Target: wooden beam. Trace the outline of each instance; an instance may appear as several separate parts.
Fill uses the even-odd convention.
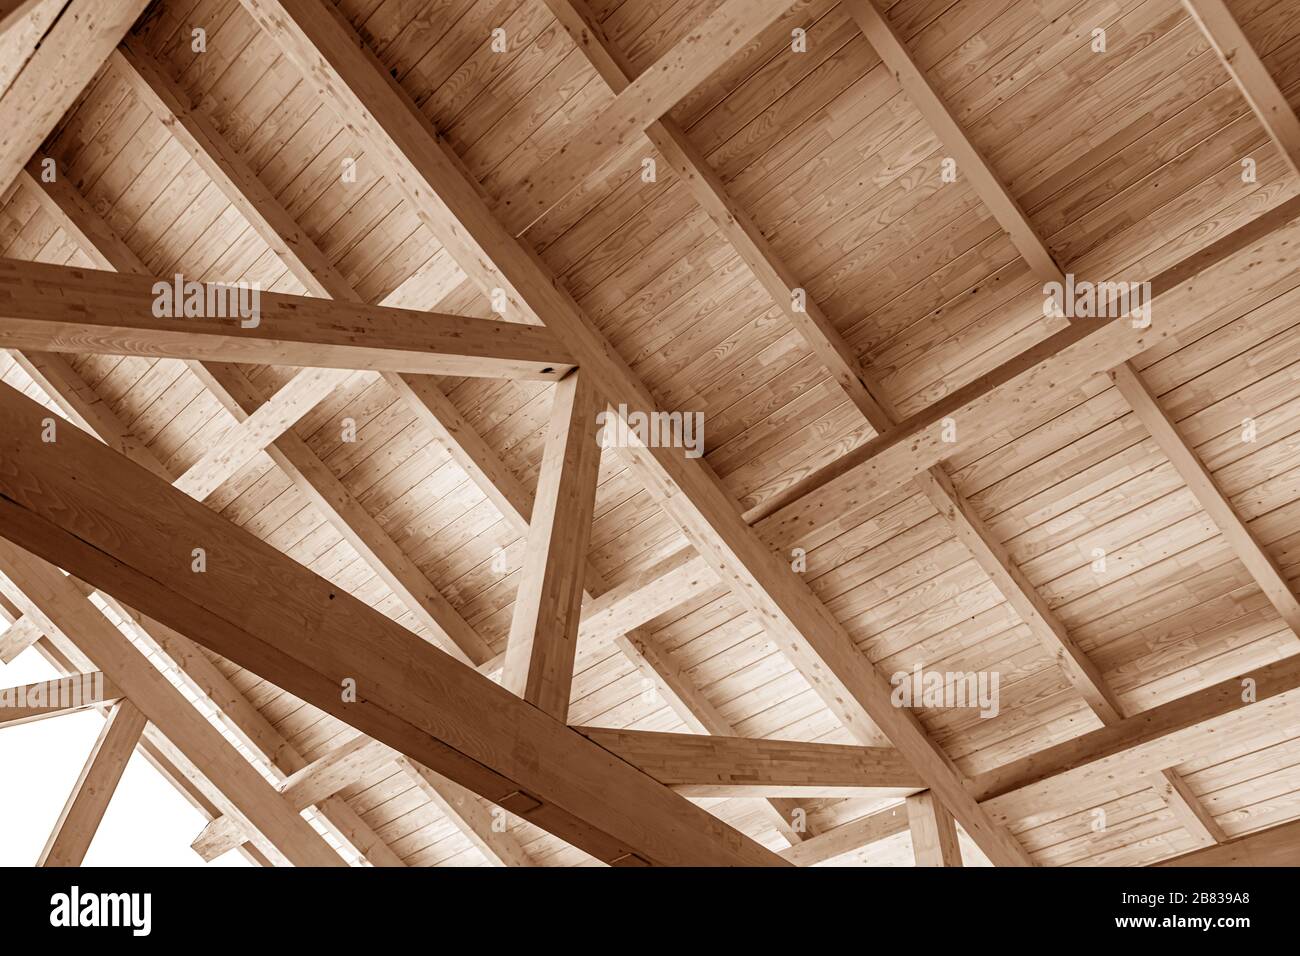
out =
[[[29,618],[22,616],[11,624],[4,633],[0,635],[0,662],[7,664],[11,663],[22,651],[36,642],[41,636],[38,625]]]
[[[0,0],[0,36],[5,33],[30,14],[34,7],[42,0]]]
[[[235,430],[233,443],[249,454],[263,439],[275,441],[264,450],[357,553],[394,592],[441,646],[467,663],[480,664],[490,656],[487,645],[328,467],[289,427],[289,415],[277,419],[287,430],[275,437],[272,429]],[[140,275],[145,274],[144,264],[99,217],[80,194],[59,179],[49,185],[29,173],[27,177],[52,214],[62,218],[66,228],[86,253],[104,269]],[[133,460],[171,482],[175,478],[129,431],[60,356],[43,355],[64,364],[59,377],[39,383],[84,427]],[[190,362],[189,368],[237,421],[245,423],[266,405],[266,397],[239,368],[227,364]],[[227,470],[236,463],[226,457],[220,467]]]
[[[601,453],[596,441],[597,402],[593,389],[581,373],[571,374],[556,385],[524,560],[522,564],[501,684],[560,721],[567,719],[587,556]]]
[[[644,132],[649,145],[660,152],[754,276],[835,378],[837,383],[874,427],[886,418],[876,386],[864,376],[858,357],[817,303],[810,299],[798,278],[777,255],[747,212],[730,196],[722,180],[682,128],[667,117],[650,124]],[[632,83],[635,71],[632,61],[612,43],[584,0],[546,0],[548,8],[615,95],[622,95]]]
[[[555,380],[574,367],[570,357],[548,332],[520,324],[332,302],[259,290],[252,317],[154,317],[154,307],[161,294],[174,301],[177,279],[157,279],[12,260],[0,260],[0,347],[45,351],[107,354],[437,374]],[[232,287],[197,283],[212,302],[229,300]],[[184,306],[163,305],[169,315]],[[218,306],[224,315],[235,311],[230,306]]]
[[[343,864],[338,855],[187,700],[101,612],[58,569],[7,541],[0,541],[0,566],[17,590],[8,595],[41,622],[42,630],[59,644],[61,650],[79,652],[100,669],[187,758],[195,763],[226,800],[225,813],[236,815],[253,832],[261,834],[263,850],[296,865],[329,866]],[[100,454],[116,457],[86,436],[79,440],[94,444]],[[56,447],[67,447],[78,439],[64,435]],[[132,465],[139,475],[149,474]]]
[[[110,704],[122,697],[121,691],[99,671],[83,673],[53,680],[0,689],[0,729],[90,708],[102,704]]]
[[[389,748],[362,735],[358,735],[349,741],[286,777],[277,788],[294,809],[303,810],[313,805],[328,806],[327,801],[361,777],[393,761],[397,755]],[[223,814],[211,820],[191,845],[205,861],[211,861],[240,845],[247,837],[238,820]]]
[[[1118,698],[1107,685],[1099,670],[1073,640],[1060,620],[1010,557],[1003,546],[986,528],[976,512],[958,492],[946,472],[936,465],[917,477],[918,483],[967,549],[1040,644],[1103,723],[1116,723],[1123,717]]]
[[[914,60],[905,42],[873,0],[844,0],[844,5],[872,46],[894,75],[903,91],[957,163],[958,176],[967,178],[1035,272],[1041,275],[1057,267],[1051,256],[1030,229],[1027,235],[1023,229],[1029,218],[980,153],[973,146],[927,77]]]
[[[779,859],[745,837],[385,617],[80,432],[65,433],[55,445],[39,441],[40,407],[8,387],[0,391],[0,532],[178,631],[195,635],[212,650],[603,860],[672,864],[770,864]],[[188,556],[192,541],[202,541],[212,556],[204,574],[189,573]],[[344,681],[356,681],[357,700],[344,700]]]
[[[927,791],[907,797],[906,804],[908,823],[911,833],[915,865],[919,867],[962,867],[961,852],[954,820],[932,793]]]
[[[468,837],[490,863],[497,866],[532,867],[533,862],[512,833],[504,826],[505,818],[491,809],[475,794],[451,780],[405,757],[399,757],[398,762],[430,801]]]
[[[147,725],[138,750],[187,803],[205,818],[210,819],[221,814],[220,804],[221,798],[215,789],[189,761],[167,741],[153,725]],[[42,637],[33,648],[56,670],[66,676],[74,676],[78,671],[70,656],[63,654],[48,638]],[[274,862],[252,843],[246,842],[239,848],[242,855],[255,866],[274,866]],[[0,597],[0,605],[7,604],[9,599]],[[106,709],[100,706],[101,715],[107,717]]]
[[[1297,241],[1293,221],[1300,216],[1300,197],[1294,197],[1149,278],[1153,305],[1177,301],[1146,328],[1136,328],[1125,318],[1079,320],[959,388],[870,441],[764,499],[744,514],[752,521],[800,503],[805,509],[814,504],[812,492],[821,492],[815,501],[835,500],[837,509],[863,502],[862,487],[875,499],[915,477],[919,472],[1022,416],[1026,404],[1068,394],[1093,375],[1121,364],[1160,342],[1175,342],[1206,313],[1245,302],[1289,273],[1285,254]],[[1238,257],[1271,239],[1272,247],[1263,259]],[[945,440],[944,418],[958,423],[954,440]]]
[[[474,182],[338,12],[298,0],[243,0],[245,7],[328,102],[384,162],[391,179],[469,277],[484,289],[501,288],[509,308],[535,324],[547,323],[568,344],[599,393],[622,414],[651,414],[657,410],[648,389],[533,253],[518,243],[494,216]],[[828,706],[862,744],[881,744],[882,730],[944,800],[993,862],[1006,865],[1028,865],[1029,857],[1010,835],[987,819],[967,793],[955,765],[934,745],[914,715],[891,706],[889,686],[857,649],[847,632],[784,561],[751,531],[708,466],[671,448],[628,449],[630,460],[675,521],[682,527],[800,669]]]
[[[909,828],[909,818],[905,804],[901,802],[825,831],[791,847],[781,852],[782,857],[798,866],[812,866],[903,832]]]
[[[924,787],[919,775],[892,749],[744,738],[578,727],[585,736],[683,795],[694,797],[802,797],[811,798],[876,797],[900,795]]]
[[[80,866],[101,821],[129,759],[140,739],[146,724],[146,718],[131,702],[122,700],[112,709],[69,797],[38,860],[37,866]]]
[[[1291,867],[1300,866],[1300,819],[1242,836],[1222,844],[1196,850],[1180,856],[1154,864],[1158,867]]]
[[[1127,365],[1110,372],[1114,383],[1207,514],[1285,623],[1300,638],[1300,604],[1276,561],[1262,546],[1217,485],[1213,477],[1187,442],[1144,381]]]
[[[977,776],[970,785],[974,795],[1000,817],[1027,808],[1045,810],[1062,802],[1061,782],[1082,775],[1095,780],[1127,779],[1140,782],[1152,769],[1174,766],[1185,757],[1178,743],[1181,733],[1242,710],[1266,720],[1270,703],[1285,704],[1281,696],[1300,687],[1300,655],[1296,655],[1193,692],[1129,717],[1117,724],[1091,731]]]
[[[72,0],[42,39],[36,50],[0,99],[0,195],[6,193],[25,164],[95,76],[108,56],[147,5],[149,0]]]
[[[628,147],[639,142],[643,131],[744,47],[754,42],[792,6],[792,0],[726,0],[618,95],[560,148],[504,195],[499,205],[502,221],[513,235],[521,234],[588,177],[595,174]]]
[[[1223,0],[1183,0],[1183,5],[1193,20],[1201,29],[1268,134],[1286,160],[1293,173],[1300,176],[1300,121],[1280,88],[1267,69]]]
[[[1227,838],[1221,827],[1196,796],[1186,782],[1177,772],[1167,768],[1150,776],[1152,788],[1171,811],[1178,822],[1202,845],[1212,845],[1226,842]]]

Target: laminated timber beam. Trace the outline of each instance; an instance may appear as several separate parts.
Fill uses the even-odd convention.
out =
[[[1240,27],[1224,0],[1183,0],[1183,6],[1202,31],[1262,125],[1285,159],[1293,173],[1300,176],[1300,122],[1285,96]]]
[[[8,191],[26,163],[93,79],[109,55],[148,4],[148,0],[72,0],[43,38],[35,51],[0,98],[0,196]]]
[[[104,725],[40,856],[37,865],[44,867],[81,865],[129,759],[140,740],[146,725],[146,718],[131,702],[122,699],[113,707]]]
[[[442,640],[443,647],[466,662],[480,664],[490,656],[487,645],[367,510],[304,441],[288,428],[277,437],[261,431],[259,438],[268,438],[267,454],[395,594],[425,628]],[[62,177],[48,183],[29,168],[28,179],[54,216],[59,217],[86,254],[105,269],[140,275],[146,270],[142,262]],[[170,481],[174,479],[151,452],[140,443],[60,355],[44,354],[39,359],[57,359],[59,374],[36,377],[36,381],[69,412],[73,420],[139,464]],[[265,395],[237,367],[225,364],[190,362],[188,367],[238,422],[246,425],[268,403]],[[224,471],[237,471],[237,461],[228,455],[221,463]],[[232,433],[248,436],[239,426]]]
[[[916,867],[962,867],[962,858],[956,828],[952,817],[929,791],[907,797],[906,808]]]
[[[1300,821],[1294,821],[1233,839],[1221,845],[1199,849],[1153,865],[1161,867],[1300,867]]]
[[[590,538],[601,454],[595,435],[598,404],[594,390],[580,371],[561,380],[553,389],[552,406],[508,640],[501,683],[505,687],[558,720],[567,721],[583,589],[583,574]]]
[[[915,771],[892,749],[760,739],[578,727],[582,734],[686,797],[797,797],[804,798],[883,797],[903,795],[925,786]]]
[[[126,355],[346,369],[363,369],[427,374],[556,380],[575,366],[571,358],[548,331],[519,324],[341,303],[279,293],[259,292],[248,317],[181,316],[188,295],[178,281],[11,260],[0,261],[0,347],[43,351]],[[225,315],[236,311],[226,303],[237,295],[252,301],[252,296],[219,284],[197,283],[206,300],[197,307],[207,312],[215,302]],[[155,304],[165,295],[169,315],[157,318]]]
[[[24,615],[13,621],[0,637],[0,663],[9,664],[24,650],[36,642],[41,636],[39,626],[29,618]]]
[[[606,862],[678,865],[771,865],[780,859],[638,771],[373,610],[81,432],[65,433],[54,445],[40,442],[41,407],[8,387],[0,391],[0,434],[4,435],[0,471],[0,527],[8,538],[181,632],[195,635],[210,649]],[[190,573],[188,553],[200,541],[211,556],[204,574]],[[348,680],[356,681],[357,700],[345,701],[341,689]],[[145,709],[139,696],[116,675],[128,695]]]
[[[519,243],[489,209],[481,190],[337,10],[297,0],[243,0],[246,9],[322,96],[384,164],[392,181],[469,277],[483,289],[501,289],[510,310],[536,324],[546,324],[566,342],[602,397],[622,414],[654,412],[657,406],[648,389],[531,250]],[[667,448],[632,448],[628,456],[647,485],[741,600],[753,611],[836,716],[861,744],[892,742],[936,792],[995,865],[1030,865],[1028,854],[1004,829],[995,825],[969,796],[957,767],[929,737],[914,714],[892,706],[889,686],[857,649],[847,632],[798,576],[749,527],[708,465]]]
[[[907,831],[910,824],[906,803],[901,802],[831,828],[785,850],[780,853],[786,860],[799,866],[812,866]]]
[[[0,0],[0,35],[2,35],[29,14],[41,0]]]
[[[1092,805],[1088,801],[1097,788],[1130,781],[1130,790],[1139,789],[1153,771],[1175,766],[1185,760],[1187,732],[1235,714],[1241,720],[1284,722],[1296,690],[1300,689],[1300,655],[1295,655],[1225,680],[1128,717],[1117,724],[1094,730],[974,777],[971,791],[999,820],[1060,809],[1079,809]]]
[[[498,206],[502,221],[512,235],[520,235],[590,176],[595,174],[628,147],[639,143],[642,133],[741,50],[755,41],[794,5],[791,0],[727,0],[624,89],[580,130],[505,195]]]
[[[101,669],[150,722],[218,788],[226,803],[223,811],[240,819],[250,833],[261,834],[260,848],[295,865],[334,866],[344,863],[329,845],[185,697],[57,568],[6,539],[0,542],[0,567],[17,591],[7,595],[42,622],[42,629],[66,655],[80,654]],[[66,449],[81,442],[93,443],[98,453],[118,460],[140,474],[147,474],[79,432],[44,447]],[[5,535],[18,529],[10,526],[11,502],[5,498]],[[40,408],[5,386],[5,400],[13,396],[34,409]],[[17,437],[10,431],[4,441],[6,453],[18,443]],[[17,463],[6,457],[3,469],[10,478]],[[131,502],[134,489],[123,489],[122,502]],[[5,430],[18,423],[10,419]]]
[[[59,715],[76,712],[103,704],[113,704],[122,697],[121,691],[99,671],[88,673],[81,673],[53,680],[0,689],[0,728],[15,726]]]

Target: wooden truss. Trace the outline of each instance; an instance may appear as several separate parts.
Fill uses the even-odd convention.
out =
[[[1300,202],[1293,198],[1168,268],[1149,276],[1159,317],[1145,329],[1121,319],[1062,321],[1054,334],[919,412],[900,416],[881,387],[668,112],[725,62],[796,23],[803,5],[786,0],[729,0],[639,75],[580,0],[545,0],[559,23],[608,88],[609,103],[504,202],[494,205],[334,6],[310,0],[242,0],[244,8],[380,163],[388,180],[472,283],[502,302],[505,321],[465,319],[401,294],[366,303],[207,118],[128,32],[144,0],[74,1],[0,101],[0,188],[27,188],[59,218],[95,270],[0,259],[0,342],[72,423],[47,442],[48,410],[10,388],[0,389],[0,551],[8,629],[0,637],[0,661],[34,646],[66,676],[47,685],[3,692],[28,703],[0,710],[0,727],[95,707],[108,719],[40,860],[43,866],[80,863],[129,755],[139,746],[211,819],[194,846],[207,859],[238,846],[259,862],[338,866],[345,859],[299,812],[313,806],[323,830],[376,866],[402,862],[338,794],[376,767],[398,766],[495,865],[532,865],[514,830],[494,825],[499,811],[548,831],[605,863],[623,865],[811,865],[910,829],[917,865],[961,865],[958,826],[995,865],[1033,865],[1005,823],[1019,814],[1070,811],[1145,781],[1205,848],[1181,862],[1296,859],[1296,824],[1231,842],[1173,769],[1190,740],[1269,719],[1271,703],[1300,686],[1300,654],[1251,673],[1256,702],[1247,708],[1233,679],[1143,712],[1126,705],[954,485],[943,462],[1034,405],[1058,403],[1095,374],[1107,374],[1288,626],[1300,637],[1300,602],[1130,360],[1151,348],[1190,340],[1205,315],[1261,292],[1291,269],[1282,256],[1255,256],[1262,242],[1295,250]],[[705,463],[670,448],[634,445],[625,458],[690,544],[612,589],[587,559],[600,458],[593,427],[600,412],[627,416],[660,412],[649,389],[521,237],[532,224],[605,171],[651,150],[663,157],[875,434],[871,439],[791,484],[736,502]],[[1095,724],[1077,738],[969,779],[908,710],[891,703],[889,686],[818,597],[776,551],[791,529],[832,511],[864,511],[903,488],[921,490],[1091,710]],[[69,182],[45,175],[41,144],[102,66],[127,81],[308,293],[261,293],[255,312],[197,321],[180,306],[187,293],[210,300],[230,290],[152,274]],[[507,650],[498,657],[292,428],[357,370],[378,371],[527,543]],[[721,586],[758,620],[856,742],[851,746],[743,739],[641,627],[665,610]],[[412,632],[323,580],[202,504],[260,454],[267,454],[401,601],[419,627]],[[193,466],[177,475],[140,443],[63,356],[88,352],[182,359],[230,415],[232,428]],[[845,7],[1038,279],[1063,281],[1061,265],[872,0],[845,0]],[[528,491],[428,375],[514,377],[556,382],[537,490]],[[682,735],[569,726],[574,664],[614,643],[694,733]],[[1184,0],[1293,169],[1300,158],[1300,124],[1220,0]],[[291,747],[216,666],[223,658],[258,674],[359,732],[312,763]],[[820,834],[792,824],[799,799],[833,795],[906,800]],[[773,853],[686,798],[751,798],[791,845]],[[267,395],[232,362],[301,367],[286,385]],[[209,724],[145,653],[156,650],[182,682],[219,711],[224,731]],[[29,6],[0,4],[0,33]],[[190,563],[195,547],[209,556],[201,574]],[[157,314],[160,287],[177,311]]]

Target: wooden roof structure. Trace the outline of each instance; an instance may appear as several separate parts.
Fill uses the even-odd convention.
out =
[[[108,717],[39,863],[81,863],[129,755],[139,749],[210,822],[193,846],[208,861],[234,848],[261,865],[1239,865],[1300,861],[1300,127],[1300,2],[1292,0],[89,0],[5,0],[0,8],[0,661],[32,648],[65,675],[51,686],[8,690],[0,726],[96,707]]]

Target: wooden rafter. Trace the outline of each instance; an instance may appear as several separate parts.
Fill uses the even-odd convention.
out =
[[[156,283],[165,288],[171,301],[176,281],[11,260],[0,260],[0,312],[6,320],[0,330],[0,346],[26,350],[147,356],[222,362],[243,362],[274,359],[280,364],[340,369],[367,369],[418,373],[554,380],[574,367],[571,358],[547,331],[518,324],[361,306],[271,292],[258,292],[260,317],[179,316],[182,301],[177,298],[177,317],[155,317]],[[219,284],[199,284],[210,302],[226,296]]]
[[[14,687],[0,689],[0,728],[14,726],[64,714],[76,712],[103,704],[112,704],[122,696],[121,691],[100,672],[96,671]]]
[[[593,390],[580,371],[556,384],[544,451],[504,663],[502,685],[557,719],[567,720],[584,578],[601,452],[596,442],[596,417],[599,407]]]
[[[585,736],[682,794],[695,797],[789,797],[835,798],[855,796],[882,797],[901,795],[896,791],[915,791],[923,785],[917,773],[893,749],[756,739],[579,727]]]
[[[1287,823],[1242,836],[1223,844],[1200,849],[1156,864],[1161,867],[1292,867],[1300,865],[1300,820]]]
[[[1278,148],[1293,173],[1300,176],[1300,120],[1244,33],[1224,0],[1183,0],[1183,6],[1205,35],[1268,134]]]
[[[122,700],[113,707],[39,857],[37,866],[77,866],[81,865],[131,755],[140,740],[146,725],[146,718],[130,701]]]
[[[792,6],[792,0],[727,0],[638,77],[626,85],[605,108],[505,196],[500,204],[501,222],[515,235],[521,234],[581,183],[585,177],[596,173],[628,147],[636,145],[644,131],[745,46],[755,41]]]
[[[148,0],[73,0],[43,38],[35,52],[0,98],[0,196],[9,189],[28,160],[94,77],[106,59],[147,5]]]
[[[952,817],[929,791],[907,797],[906,804],[908,821],[916,867],[961,867],[962,859],[956,828]]]
[[[813,866],[870,844],[899,834],[909,829],[909,818],[905,803],[900,802],[891,806],[829,829],[783,851],[781,856],[798,866]]]
[[[485,290],[502,289],[509,308],[537,325],[544,321],[566,342],[600,394],[622,413],[649,413],[657,410],[648,390],[530,250],[519,244],[494,216],[476,186],[337,11],[320,9],[301,0],[245,0],[245,7],[329,103],[385,163],[392,180],[470,278]],[[891,705],[889,686],[860,654],[843,628],[782,559],[753,533],[707,466],[674,448],[629,449],[639,474],[666,505],[667,512],[705,552],[728,583],[760,618],[836,715],[862,744],[880,744],[882,730],[949,806],[971,836],[996,864],[1026,865],[1029,857],[1010,835],[987,819],[967,793],[954,765],[929,738],[915,716]]]

